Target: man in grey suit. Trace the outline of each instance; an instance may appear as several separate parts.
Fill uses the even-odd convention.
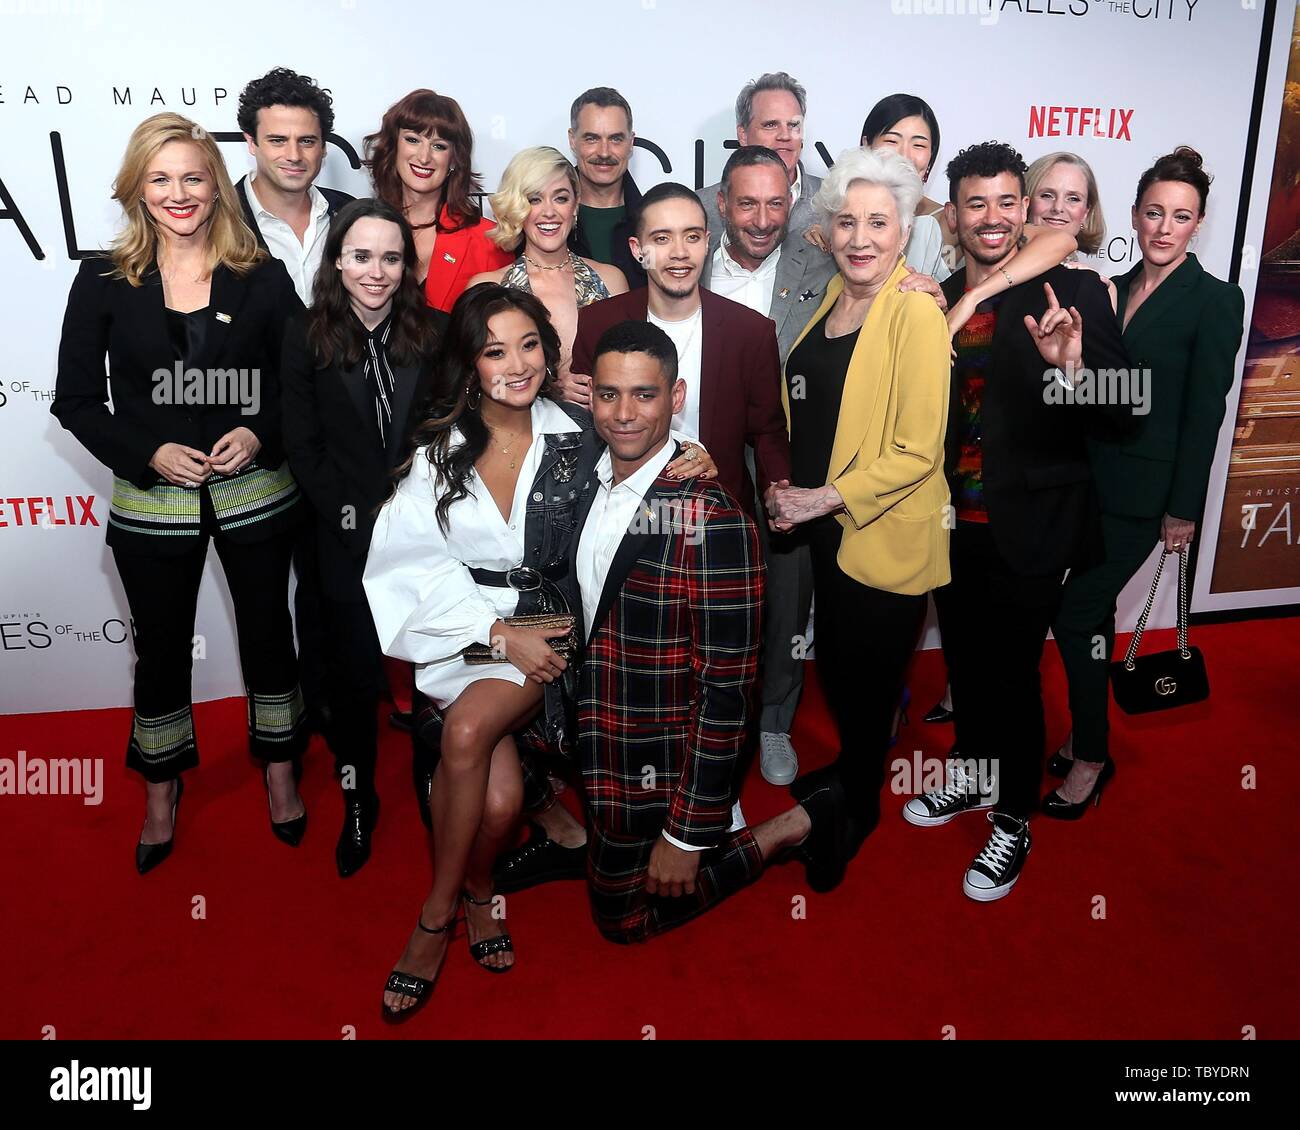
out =
[[[731,154],[717,189],[700,191],[702,202],[714,218],[709,222],[709,253],[701,274],[701,285],[774,320],[782,362],[821,301],[828,283],[837,272],[833,258],[809,244],[792,225],[788,170],[781,155],[764,145],[745,145]],[[776,785],[790,784],[798,774],[798,760],[789,735],[803,684],[803,643],[812,597],[812,579],[807,547],[798,535],[774,533],[763,519],[758,522],[768,574],[768,598],[765,618],[760,735],[760,769],[765,779]],[[754,475],[752,452],[746,452]]]
[[[821,179],[804,170],[801,163],[806,109],[806,89],[785,71],[765,74],[745,85],[736,100],[736,136],[740,146],[764,146],[777,153],[786,168],[792,203],[789,225],[791,233],[800,237],[815,221],[810,201],[822,183]],[[721,185],[716,183],[699,191],[704,206],[710,232],[723,230],[716,198]]]

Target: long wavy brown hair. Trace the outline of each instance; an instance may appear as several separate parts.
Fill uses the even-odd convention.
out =
[[[404,211],[403,186],[396,165],[399,134],[408,130],[424,135],[435,135],[450,143],[452,150],[452,169],[442,187],[437,225],[438,231],[453,231],[478,223],[483,214],[473,194],[482,192],[481,179],[472,170],[473,135],[465,116],[456,100],[428,89],[418,89],[405,96],[385,112],[379,130],[364,139],[365,165],[370,173],[376,196],[399,211]],[[450,222],[446,225],[441,221],[444,208]]]
[[[361,219],[372,217],[395,223],[401,231],[403,247],[403,278],[392,300],[392,328],[386,349],[397,364],[408,365],[433,360],[439,343],[417,275],[418,260],[412,230],[403,215],[387,204],[371,197],[348,202],[332,219],[313,289],[312,305],[308,315],[307,334],[317,366],[324,368],[332,365],[353,366],[361,360],[365,344],[364,328],[351,309],[351,300],[336,264],[342,254],[348,231]]]
[[[560,361],[560,342],[543,303],[531,293],[490,283],[480,283],[464,291],[453,307],[443,341],[440,364],[429,403],[425,405],[412,432],[407,456],[393,473],[394,486],[409,474],[420,448],[427,448],[425,455],[433,469],[437,520],[444,534],[448,531],[448,513],[453,503],[468,496],[468,481],[478,458],[486,451],[491,434],[480,413],[482,390],[477,365],[489,338],[488,321],[502,311],[517,310],[530,319],[537,327],[546,366],[546,377],[538,396],[548,394]],[[459,429],[464,442],[452,446],[452,428]]]
[[[193,144],[200,150],[217,195],[207,230],[207,273],[222,264],[238,275],[245,275],[267,256],[246,224],[224,161],[213,138],[200,126],[179,114],[169,112],[154,115],[141,122],[131,134],[120,168],[112,186],[112,198],[122,207],[126,224],[109,248],[109,256],[114,268],[110,277],[126,279],[132,287],[141,287],[144,276],[156,266],[160,236],[143,200],[144,182],[152,163],[164,145],[175,140]]]

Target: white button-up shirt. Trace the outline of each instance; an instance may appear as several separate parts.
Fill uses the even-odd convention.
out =
[[[613,560],[624,537],[634,527],[645,495],[670,461],[677,441],[671,434],[664,446],[634,473],[615,486],[613,482],[612,458],[608,449],[603,453],[595,469],[599,483],[579,539],[576,561],[577,579],[580,587],[586,630],[589,639],[599,626],[595,622],[595,617]],[[745,826],[738,799],[733,805],[731,832]],[[662,836],[675,846],[686,851],[705,850],[681,842],[664,831]]]
[[[712,259],[709,289],[714,293],[742,304],[765,317],[769,317],[776,275],[782,249],[780,245],[752,271],[742,266],[731,256],[729,239],[724,233]]]
[[[314,281],[321,264],[327,233],[330,225],[328,202],[313,184],[308,190],[311,207],[311,215],[301,242],[288,223],[266,210],[258,198],[255,187],[256,169],[249,173],[246,183],[250,203],[257,226],[271,254],[285,265],[299,297],[306,306],[311,304]]]

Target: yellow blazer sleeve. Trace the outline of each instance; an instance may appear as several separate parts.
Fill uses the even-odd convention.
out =
[[[892,352],[884,361],[885,379],[892,382],[896,407],[892,429],[885,437],[880,452],[860,450],[848,469],[832,482],[843,499],[848,516],[858,529],[865,527],[927,480],[937,467],[942,474],[950,385],[950,340],[944,316],[929,295],[917,292],[900,295],[902,301],[891,342],[883,343]]]

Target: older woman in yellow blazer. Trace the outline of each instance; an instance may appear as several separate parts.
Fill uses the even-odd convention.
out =
[[[949,493],[942,467],[950,383],[949,336],[944,316],[929,294],[897,290],[908,269],[902,256],[922,187],[914,166],[893,151],[856,149],[843,152],[812,202],[839,268],[822,304],[788,355],[783,390],[791,436],[792,480],[771,485],[765,501],[777,527],[806,537],[813,561],[818,672],[840,733],[841,750],[834,765],[801,778],[792,788],[799,800],[833,780],[845,791],[860,842],[876,825],[894,712],[925,613],[927,592],[948,582]],[[833,886],[839,874],[826,874],[814,885]]]

